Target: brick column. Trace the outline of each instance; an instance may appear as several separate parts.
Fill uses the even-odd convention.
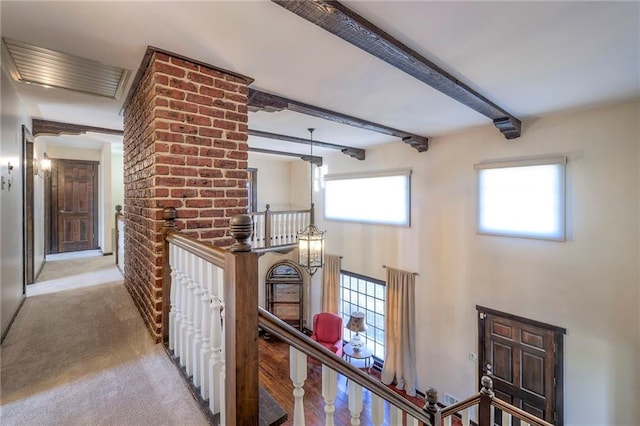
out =
[[[234,243],[229,234],[229,219],[236,214],[245,213],[248,201],[246,187],[247,171],[247,87],[252,79],[156,49],[149,48],[124,106],[124,170],[126,226],[125,237],[125,284],[156,341],[160,341],[162,333],[162,208],[175,207],[178,212],[177,226],[183,233],[222,247]]]

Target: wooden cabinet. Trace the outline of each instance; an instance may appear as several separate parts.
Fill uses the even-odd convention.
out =
[[[297,265],[289,260],[276,263],[269,270],[265,281],[266,289],[266,309],[293,327],[301,331],[303,327],[303,277],[301,272]]]

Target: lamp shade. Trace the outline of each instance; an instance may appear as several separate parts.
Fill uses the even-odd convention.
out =
[[[353,332],[357,333],[366,331],[368,327],[365,321],[365,317],[364,313],[360,312],[351,313],[350,318],[346,326],[346,328]]]

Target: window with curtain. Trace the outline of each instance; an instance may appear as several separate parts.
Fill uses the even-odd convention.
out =
[[[480,163],[473,166],[477,170],[478,186],[478,233],[483,234],[565,241],[565,171],[566,157],[550,157],[537,159]]]
[[[343,319],[343,325],[347,325],[351,312],[364,312],[368,328],[365,333],[360,333],[366,344],[373,351],[374,357],[383,360],[385,352],[385,282],[383,281],[342,270],[340,274],[340,314]],[[344,332],[344,340],[350,341],[353,333],[345,327]]]

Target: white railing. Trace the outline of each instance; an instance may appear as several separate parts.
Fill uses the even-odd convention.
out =
[[[121,213],[116,216],[116,230],[117,228],[116,237],[116,263],[118,268],[124,276],[125,243],[124,245],[125,233],[125,222],[124,217]]]
[[[219,414],[224,425],[224,367],[225,363],[224,344],[224,252],[213,248],[207,253],[195,253],[191,242],[177,235],[169,236],[169,259],[171,270],[171,280],[168,347],[191,380],[194,386],[199,389],[202,400],[209,400],[209,408],[213,415]]]
[[[265,212],[253,212],[249,213],[253,221],[253,232],[251,238],[251,244],[254,249],[258,249],[296,244],[298,232],[304,230],[311,222],[312,210],[271,211],[268,204]]]
[[[429,407],[434,411],[423,410],[402,397],[377,380],[347,362],[263,309],[259,308],[259,322],[260,326],[290,345],[290,378],[294,387],[292,395],[294,401],[293,426],[305,426],[304,384],[307,378],[307,356],[311,356],[322,362],[322,395],[324,400],[325,426],[334,426],[335,402],[338,393],[337,376],[338,372],[348,378],[348,407],[351,425],[359,425],[363,407],[363,389],[368,389],[371,396],[371,417],[373,425],[399,425],[418,426],[421,422],[425,425],[440,425],[434,422],[436,413],[435,406]],[[403,424],[403,414],[407,418]],[[385,419],[385,411],[389,413]]]

